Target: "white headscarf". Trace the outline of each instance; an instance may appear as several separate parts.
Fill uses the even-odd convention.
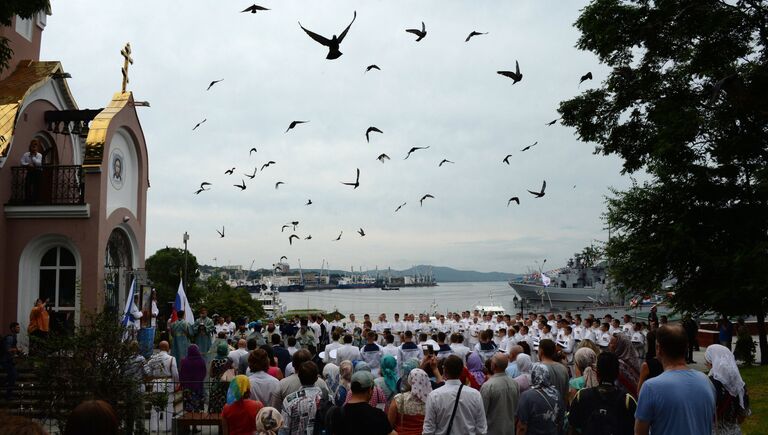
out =
[[[710,346],[706,349],[705,356],[705,360],[712,365],[709,375],[721,382],[730,395],[739,398],[740,407],[744,408],[744,402],[745,384],[739,372],[733,353],[727,348],[719,344],[715,344]]]
[[[421,402],[426,403],[427,398],[432,391],[432,387],[428,376],[426,372],[419,368],[411,370],[408,376],[408,381],[411,387],[411,394],[420,400]]]

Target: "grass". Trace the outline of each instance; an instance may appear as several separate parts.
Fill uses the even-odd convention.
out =
[[[741,369],[742,378],[746,384],[751,406],[752,415],[745,420],[742,426],[742,432],[746,435],[768,434],[768,366],[752,366]]]

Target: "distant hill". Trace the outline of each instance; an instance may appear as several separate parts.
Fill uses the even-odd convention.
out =
[[[460,270],[448,267],[424,265],[419,265],[403,270],[394,270],[380,269],[377,273],[381,276],[390,273],[394,277],[421,275],[427,275],[432,273],[436,282],[496,282],[507,281],[523,276],[520,274],[501,272],[484,272]],[[350,271],[338,270],[328,270],[323,272],[332,275],[348,275]],[[320,269],[304,269],[304,273],[318,273]],[[200,269],[207,272],[211,271],[212,267],[207,265],[202,265]],[[377,272],[374,270],[365,271],[370,275],[375,276]],[[271,273],[271,271],[259,269],[259,272],[266,273]],[[292,274],[299,271],[296,269],[291,269]]]
[[[483,272],[460,270],[448,267],[438,266],[420,265],[402,271],[398,271],[398,276],[422,274],[422,275],[432,273],[437,282],[462,282],[507,281],[520,275],[511,273],[497,272]]]

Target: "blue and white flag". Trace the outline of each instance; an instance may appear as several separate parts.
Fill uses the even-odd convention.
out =
[[[131,314],[133,309],[134,301],[134,297],[136,289],[136,281],[134,277],[131,285],[127,300],[125,306],[124,315],[121,323],[125,328],[128,324],[134,320]]]

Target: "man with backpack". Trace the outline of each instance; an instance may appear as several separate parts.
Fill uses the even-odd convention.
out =
[[[361,371],[353,374],[351,381],[351,397],[347,404],[342,407],[336,407],[329,411],[327,418],[329,429],[329,434],[338,435],[355,435],[359,434],[376,435],[396,435],[386,415],[382,410],[370,406],[369,402],[375,386],[373,375],[369,372]]]
[[[637,404],[632,396],[617,389],[615,384],[619,371],[619,361],[617,356],[610,352],[602,352],[599,356],[597,362],[597,376],[600,383],[597,387],[583,389],[578,392],[572,402],[568,418],[571,434],[618,435],[632,435],[634,431],[634,415]]]
[[[285,425],[280,433],[288,435],[302,435],[321,432],[314,426],[321,425],[324,420],[323,409],[329,400],[328,393],[316,385],[318,378],[318,369],[314,362],[306,361],[297,366],[298,379],[301,383],[301,388],[285,397],[282,404],[282,414]]]

